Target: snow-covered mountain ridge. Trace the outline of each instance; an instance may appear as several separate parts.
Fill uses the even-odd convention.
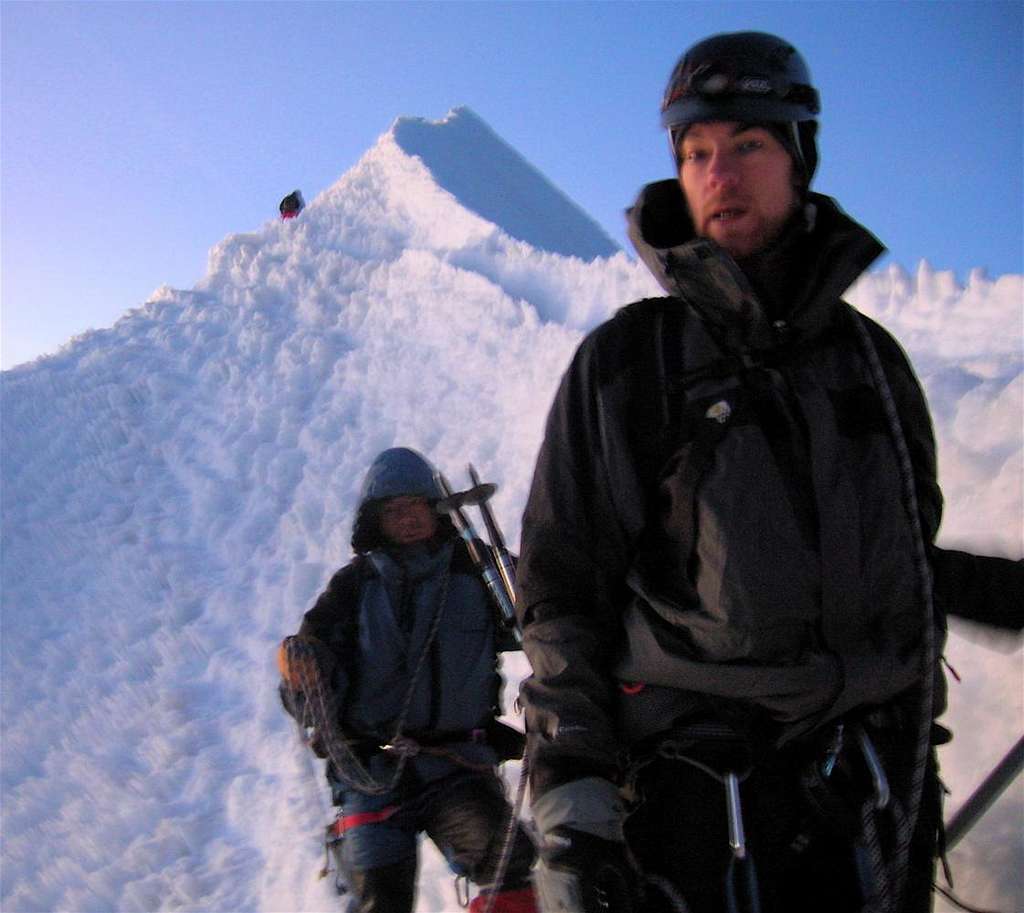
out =
[[[299,219],[228,237],[211,251],[208,274],[189,292],[164,288],[112,327],[76,338],[59,353],[2,374],[2,669],[3,909],[8,910],[320,910],[330,908],[329,889],[315,879],[321,809],[303,755],[277,703],[272,649],[347,555],[351,513],[362,472],[378,450],[401,443],[423,450],[458,484],[469,461],[500,487],[494,506],[513,544],[545,416],[556,384],[582,334],[628,301],[658,292],[652,279],[625,254],[556,250],[514,224],[515,198],[468,205],[462,197],[501,155],[474,114],[458,110],[434,126],[401,118],[353,168],[312,201]],[[1022,554],[1022,277],[972,275],[966,287],[923,264],[913,277],[896,267],[864,277],[851,292],[852,301],[890,327],[909,349],[933,403],[948,501],[945,540],[1016,555]],[[956,729],[989,737],[955,741],[950,753],[971,745],[969,758],[949,755],[957,801],[1021,728],[1020,654],[1004,656],[960,640],[953,661],[965,679]],[[525,163],[508,180],[534,221],[561,225],[564,238],[585,237],[585,221]],[[449,879],[432,857],[419,899],[420,911],[454,909]],[[965,855],[970,865],[1013,870],[998,837]],[[969,893],[977,903],[1017,895],[993,874],[978,877],[991,893]],[[1020,792],[993,816],[1001,834],[1020,820]],[[448,155],[478,179],[438,178]],[[513,660],[510,679],[525,670]]]

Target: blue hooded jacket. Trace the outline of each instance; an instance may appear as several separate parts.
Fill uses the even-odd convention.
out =
[[[374,746],[392,741],[399,726],[402,734],[428,742],[445,741],[445,747],[474,763],[497,763],[493,748],[468,734],[485,728],[498,712],[500,680],[498,673],[494,618],[488,595],[465,549],[446,520],[439,524],[438,534],[428,542],[401,547],[389,545],[378,531],[379,506],[389,498],[416,494],[434,501],[440,497],[432,466],[419,453],[406,448],[387,449],[374,460],[365,477],[352,542],[360,556],[336,573],[304,620],[298,634],[323,642],[334,661],[333,686],[338,701],[340,726],[345,736]],[[453,762],[423,754],[412,761],[416,774],[427,780],[451,773]]]

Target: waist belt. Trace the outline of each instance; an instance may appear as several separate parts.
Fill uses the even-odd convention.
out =
[[[461,730],[404,733],[402,738],[408,738],[425,747],[430,747],[462,743],[485,744],[488,740],[488,734],[486,728],[475,728],[471,729]]]
[[[483,728],[421,732],[414,731],[402,734],[389,742],[378,737],[362,736],[348,739],[347,745],[361,757],[365,758],[379,751],[388,749],[398,745],[416,746],[425,748],[459,744],[486,744],[488,740],[488,731]]]

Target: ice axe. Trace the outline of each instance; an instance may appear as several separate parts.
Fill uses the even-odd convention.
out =
[[[502,582],[512,604],[515,605],[515,568],[503,536],[488,503],[489,498],[496,490],[496,486],[489,484],[482,484],[472,464],[468,464],[468,471],[475,490],[480,490],[482,494],[477,506],[484,521],[493,558],[501,576]]]
[[[471,558],[480,571],[485,584],[500,612],[503,625],[512,631],[517,643],[521,643],[521,633],[518,628],[514,609],[515,599],[515,581],[513,564],[502,535],[487,502],[497,489],[493,483],[481,483],[475,469],[470,464],[469,473],[473,486],[465,491],[453,492],[443,474],[437,471],[435,478],[442,497],[436,504],[436,512],[448,515],[467,548]],[[480,511],[488,533],[490,549],[488,554],[483,554],[478,546],[479,538],[474,527],[465,510],[466,506],[476,506]]]

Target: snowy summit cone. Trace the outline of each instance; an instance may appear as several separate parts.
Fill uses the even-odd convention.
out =
[[[619,249],[598,224],[499,137],[469,108],[457,107],[440,121],[404,117],[397,120],[391,130],[398,146],[409,155],[418,157],[430,171],[441,188],[452,194],[464,206],[500,228],[513,237],[543,251],[590,260],[614,255]]]

